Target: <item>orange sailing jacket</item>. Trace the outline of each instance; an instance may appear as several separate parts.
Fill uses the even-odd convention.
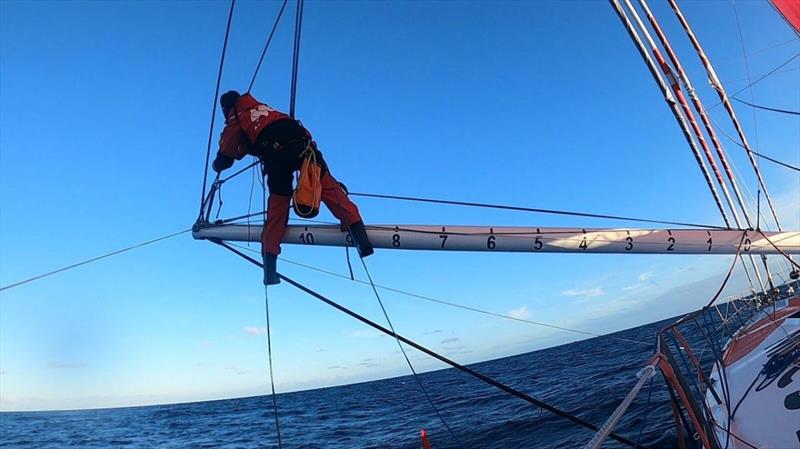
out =
[[[256,143],[260,132],[266,127],[276,121],[289,118],[289,116],[257,100],[251,94],[244,94],[237,99],[234,107],[229,110],[226,119],[226,126],[221,135],[219,153],[235,159],[240,160],[249,153],[250,147]]]

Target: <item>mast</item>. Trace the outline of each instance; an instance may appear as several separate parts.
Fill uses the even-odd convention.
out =
[[[636,229],[614,228],[565,228],[441,225],[409,225],[390,224],[366,226],[369,238],[375,248],[407,250],[494,252],[639,254],[778,254],[782,252],[789,254],[800,254],[800,232],[775,232],[751,233],[747,230],[705,229]],[[354,246],[348,232],[341,230],[339,225],[288,225],[282,243],[315,246]],[[217,225],[195,226],[192,237],[199,239],[247,242],[259,242],[263,226],[259,225],[233,224]]]
[[[639,0],[647,18],[660,42],[664,48],[677,73],[677,80],[673,75],[670,69],[630,1],[626,0],[626,3],[645,34],[658,61],[666,77],[671,80],[671,86],[711,166],[717,181],[721,188],[727,204],[733,214],[734,221],[739,229],[743,227],[735,205],[707,142],[702,133],[692,110],[689,106],[680,86],[679,81],[684,85],[692,101],[694,107],[697,111],[712,142],[728,179],[733,187],[738,203],[743,212],[748,228],[752,227],[751,222],[747,208],[729,165],[723,148],[712,126],[704,108],[685,71],[669,41],[649,7],[646,0]],[[764,292],[765,288],[759,269],[754,259],[750,254],[749,259],[754,270],[760,287]],[[747,267],[743,264],[744,271],[752,287],[753,282]]]
[[[707,72],[710,84],[717,93],[735,128],[738,136],[745,150],[752,167],[756,175],[759,185],[767,200],[768,206],[774,219],[778,232],[783,229],[755,157],[741,125],[736,115],[730,99],[710,61],[675,0],[668,0],[671,7],[688,36],[691,43]],[[772,277],[765,256],[762,256],[762,261],[766,270],[770,286],[773,285]],[[743,203],[738,187],[733,183],[739,201]],[[747,209],[742,205],[745,215]],[[748,220],[751,227],[753,222]]]
[[[731,227],[728,218],[716,188],[694,140],[688,125],[681,112],[674,97],[656,68],[656,65],[646,50],[644,45],[618,0],[609,0],[620,18],[646,64],[653,77],[661,90],[665,100],[669,106],[683,133],[685,138],[688,143],[719,209],[725,223],[727,227]]]
[[[707,56],[675,0],[667,0],[689,38],[691,43],[707,72],[710,84],[717,93],[735,128],[739,138],[744,148],[758,180],[760,186],[767,200],[768,205],[775,221],[777,230],[781,232],[782,228],[778,217],[762,175],[750,145],[746,137],[743,129],[736,115],[728,95]]]

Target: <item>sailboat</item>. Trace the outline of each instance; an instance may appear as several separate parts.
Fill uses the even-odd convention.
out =
[[[490,226],[455,224],[368,224],[368,234],[375,248],[389,250],[612,254],[725,254],[735,256],[726,283],[736,263],[740,261],[752,289],[745,296],[719,301],[719,293],[701,310],[688,314],[658,334],[655,353],[626,398],[603,425],[587,422],[424,347],[396,332],[384,308],[388,327],[370,320],[296,281],[282,276],[289,284],[372,327],[397,339],[398,345],[413,347],[478,379],[597,433],[584,447],[597,449],[609,438],[636,448],[641,445],[612,431],[643,386],[660,371],[672,399],[676,428],[676,446],[699,445],[705,449],[800,448],[800,269],[792,255],[800,254],[800,232],[783,230],[756,160],[759,155],[750,145],[729,96],[676,0],[667,0],[705,68],[711,84],[737,130],[740,146],[746,151],[777,227],[774,231],[762,230],[748,209],[715,128],[669,40],[646,1],[609,0],[642,57],[686,139],[726,224],[722,227],[632,218],[428,198],[360,193],[350,194],[384,199],[636,221],[662,226],[643,228],[605,228]],[[207,191],[204,183],[200,213],[192,231],[194,239],[212,241],[260,266],[258,261],[246,255],[235,242],[258,242],[263,226],[248,221],[263,212],[224,219],[211,219],[214,199],[225,182],[247,170],[243,169],[228,178],[216,178]],[[309,221],[289,226],[282,243],[315,246],[353,247],[352,237],[338,225]],[[686,325],[699,328],[713,354],[711,370],[684,337]],[[771,0],[771,4],[793,30],[800,34],[800,2],[789,0]],[[765,257],[782,257],[790,268],[790,280],[778,286]],[[303,0],[297,0],[294,51],[298,58]],[[295,60],[292,79],[294,96],[297,65]],[[423,430],[423,447],[431,447]],[[731,338],[721,337],[724,326]]]

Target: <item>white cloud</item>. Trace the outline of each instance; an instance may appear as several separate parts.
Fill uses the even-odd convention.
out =
[[[561,295],[569,297],[593,297],[602,296],[604,293],[603,289],[599,287],[593,287],[595,288],[581,289],[571,289],[561,292]]]
[[[653,272],[652,271],[648,271],[648,272],[641,273],[638,277],[639,281],[645,281],[649,279],[653,276]]]
[[[507,316],[508,315],[514,318],[521,319],[525,319],[529,318],[531,314],[530,310],[526,307],[525,308],[524,306],[519,308],[513,309],[507,312]]]
[[[266,335],[267,331],[266,327],[251,326],[247,326],[243,328],[243,332],[246,334],[251,336]]]
[[[0,375],[4,375],[8,374],[8,371],[4,370],[0,370]]]
[[[225,370],[239,370],[239,367],[235,364],[227,364],[223,366]]]
[[[459,342],[460,340],[459,338],[455,337],[450,337],[452,338],[447,338],[441,341],[441,344],[446,344]]]

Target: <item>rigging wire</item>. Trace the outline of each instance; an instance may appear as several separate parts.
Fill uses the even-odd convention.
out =
[[[205,162],[205,167],[200,203],[200,207],[199,218],[202,218],[205,201],[209,166],[214,127],[217,108],[217,98],[218,100],[225,58],[235,4],[235,0],[231,0],[222,50],[217,77],[215,91],[212,105],[212,109]]]
[[[661,224],[703,228],[726,229],[730,229],[723,226],[670,221],[611,215],[548,209],[493,204],[439,199],[382,194],[375,194],[359,192],[350,192],[349,195],[354,196],[417,202],[486,208],[530,212],[560,215],[576,216],[594,218]]]
[[[296,14],[295,19],[295,30],[293,52],[292,72],[290,94],[290,105],[289,114],[291,118],[295,118],[296,93],[297,89],[297,79],[299,67],[300,49],[304,0],[297,0]]]
[[[759,105],[740,99],[734,96],[732,99],[756,109],[766,110],[769,111],[791,115],[800,115],[800,111],[786,110],[785,109],[773,108]]]
[[[284,11],[287,4],[289,0],[284,0],[276,17],[275,21],[269,34],[266,40],[265,45],[263,49],[260,57],[253,74],[252,78],[248,87],[247,92],[250,92],[255,82],[261,66],[272,40]]]
[[[400,340],[396,337],[395,339],[401,353],[427,401],[452,438],[458,442],[460,447],[464,444],[458,440],[454,432],[442,415],[439,409],[420,378]],[[370,273],[365,260],[359,253],[359,258],[370,285],[375,297],[392,332],[396,334],[396,331]],[[351,237],[353,236],[351,225],[347,223],[347,230]],[[348,265],[352,276],[352,266],[351,268],[348,252]],[[339,202],[339,208],[343,209],[341,202]],[[346,251],[349,249],[345,246]]]
[[[577,212],[561,211],[510,206],[443,200],[437,200],[422,198],[394,197],[389,197],[389,199],[398,199],[402,200],[448,204],[476,207],[481,207],[549,214],[569,215],[576,216],[588,216],[592,218],[599,218],[631,221],[693,227],[704,229],[731,230],[732,229],[720,226],[703,224],[677,222],[626,217],[592,214]],[[219,220],[214,223],[218,225],[230,223],[265,213],[263,209],[262,211]],[[308,219],[298,219],[297,220],[311,223],[326,224],[332,225],[337,223]],[[361,196],[384,197],[383,195],[360,194]],[[407,231],[424,233],[425,231],[405,229]],[[371,226],[371,228],[381,228],[377,226]],[[566,231],[560,233],[569,233]]]
[[[731,0],[731,2],[734,12],[743,59],[745,64],[746,72],[748,79],[748,89],[750,97],[750,101],[754,103],[755,101],[753,88],[751,78],[751,72],[746,50],[738,9],[736,5],[736,0]],[[755,109],[752,110],[753,116],[753,125],[756,141],[755,149],[760,149],[760,139],[758,125],[757,114]]]
[[[760,230],[755,230],[760,233],[765,240],[777,251],[784,257],[785,257],[787,261],[797,269],[800,269],[800,265],[798,262],[794,261],[792,257],[788,254],[782,250],[770,239]]]
[[[750,81],[747,85],[733,93],[731,96],[735,96],[751,88],[756,84],[768,77],[774,74],[779,73],[778,71],[796,59],[800,57],[800,53],[798,53],[793,56],[765,74],[758,78],[754,81]],[[708,108],[708,110],[712,110],[717,107],[724,103],[720,101]]]
[[[324,303],[387,335],[397,338],[402,342],[483,382],[567,420],[575,424],[594,431],[599,430],[598,426],[575,415],[569,413],[500,382],[435,352],[403,336],[396,333],[305,286],[281,274],[277,274],[280,279]],[[216,243],[255,265],[263,267],[261,263],[222,241],[213,241]],[[634,442],[616,433],[608,435],[613,439],[629,446],[635,446]]]
[[[789,164],[776,159],[761,153],[751,150],[751,153],[761,158],[774,163],[795,171],[800,171],[800,167]],[[728,133],[715,121],[711,118],[712,121],[723,134],[732,142],[741,148],[746,149],[740,142]]]
[[[373,292],[378,302],[389,327],[395,337],[396,342],[404,358],[423,394],[439,419],[446,428],[453,439],[458,440],[452,429],[446,421],[424,385],[408,356],[406,351],[397,335],[395,329],[369,271],[366,263],[363,258],[359,257],[363,268]]]
[[[275,391],[274,374],[272,353],[271,332],[271,324],[269,318],[269,302],[268,287],[265,283],[264,289],[267,329],[267,337],[269,369],[270,384],[272,392],[272,402],[275,427],[278,440],[278,448],[282,449],[282,442],[280,430],[278,407]],[[260,174],[260,182],[262,189],[262,210],[267,211],[267,187],[264,182],[263,171]],[[262,268],[264,278],[266,278],[266,264]],[[260,157],[257,162],[261,162]],[[257,170],[254,165],[254,170]]]
[[[2,287],[0,287],[0,291],[4,291],[16,287],[59,273],[63,272],[106,258],[162,241],[191,231],[191,228],[159,237],[139,243],[117,250],[98,256],[75,263],[58,269],[37,275]]]
[[[733,93],[732,96],[735,96],[747,90],[752,88],[756,84],[770,76],[777,73],[781,69],[796,59],[800,57],[800,53],[797,53],[776,67],[755,80],[756,81],[749,81],[747,85]],[[714,105],[716,106],[722,103],[721,102]]]
[[[787,69],[774,72],[774,74],[780,74],[792,72],[800,70],[800,67],[793,67],[791,68],[787,68]],[[748,81],[748,78],[737,78],[735,79],[729,79],[728,81],[729,83],[746,82]]]
[[[561,326],[517,317],[485,310],[423,295],[375,283],[375,287],[388,291],[410,297],[464,310],[483,314],[538,326],[580,334],[592,337],[600,337],[613,339],[622,342],[639,344],[649,346],[653,345],[642,341],[618,337],[607,334],[605,335]],[[366,285],[370,283],[359,279],[352,279],[348,276],[343,275],[330,271],[284,258],[278,258],[283,262],[328,275]],[[256,253],[257,250],[228,242],[229,245],[245,250]]]

